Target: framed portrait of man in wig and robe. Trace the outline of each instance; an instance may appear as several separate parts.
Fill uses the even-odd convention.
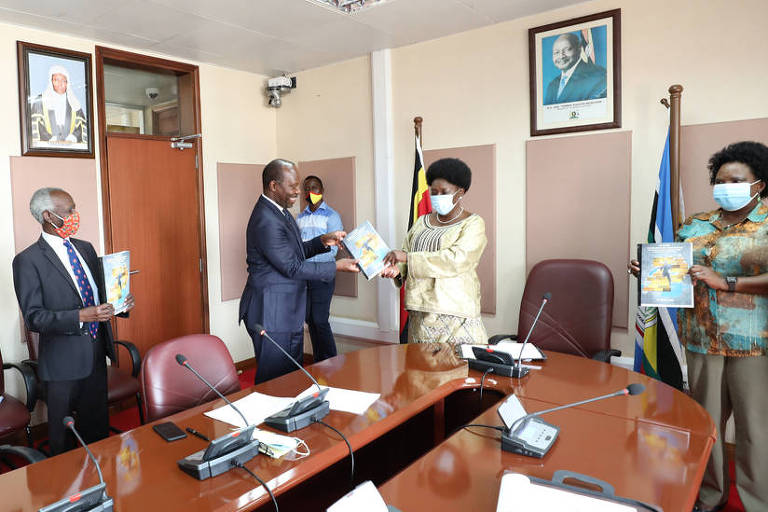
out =
[[[17,41],[18,58],[22,156],[65,156],[94,158],[91,65],[91,54],[78,52]]]

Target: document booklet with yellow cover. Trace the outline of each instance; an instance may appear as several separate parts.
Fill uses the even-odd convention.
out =
[[[117,253],[107,254],[102,257],[102,264],[106,297],[106,301],[112,304],[116,314],[124,312],[127,306],[126,301],[127,297],[130,292],[130,251],[122,251]]]

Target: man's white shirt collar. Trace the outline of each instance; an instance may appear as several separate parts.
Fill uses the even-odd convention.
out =
[[[271,203],[282,213],[283,212],[287,210],[281,206],[273,200],[264,194],[261,196]]]
[[[42,236],[45,241],[53,250],[72,279],[76,289],[79,294],[79,287],[76,277],[72,268],[67,249],[64,245],[64,240],[69,241],[85,272],[91,286],[95,302],[95,304],[100,304],[99,300],[98,289],[94,278],[90,268],[69,237],[65,239],[55,235],[42,231]]]

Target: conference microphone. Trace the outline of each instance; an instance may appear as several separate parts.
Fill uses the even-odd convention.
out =
[[[64,426],[72,431],[78,441],[86,451],[88,456],[96,467],[99,477],[100,483],[92,487],[65,498],[45,507],[40,508],[38,512],[112,512],[114,503],[113,499],[108,496],[106,492],[106,487],[101,469],[96,459],[77,431],[74,426],[74,419],[70,416],[65,416],[63,419]]]
[[[521,378],[529,373],[529,368],[523,368],[521,364],[524,350],[537,323],[545,305],[546,305],[551,298],[551,293],[549,292],[543,293],[542,302],[539,309],[529,330],[521,348],[516,364],[516,368],[512,371],[512,377],[517,378]]]
[[[243,420],[245,427],[215,439],[211,441],[206,448],[177,461],[178,466],[185,472],[200,480],[204,480],[226,472],[250,460],[259,453],[259,441],[251,439],[256,425],[250,425],[245,416],[236,406],[212,385],[197,371],[190,365],[186,357],[182,354],[177,354],[175,358],[178,364],[190,370],[194,375],[238,413]]]
[[[187,358],[182,354],[176,354],[175,358],[178,364],[187,368],[192,372],[216,394],[238,413],[243,420],[245,426],[247,427],[249,424],[244,414],[228,399],[212,385],[198,372],[190,365]]]
[[[470,368],[483,372],[491,372],[497,375],[502,376],[517,378],[523,377],[529,373],[529,369],[522,367],[521,363],[524,350],[542,311],[547,302],[551,299],[551,293],[548,292],[543,295],[542,303],[523,343],[520,348],[519,356],[516,361],[507,351],[497,350],[490,347],[476,346],[471,347],[475,359],[468,359],[468,364]]]
[[[321,387],[315,378],[278,343],[267,333],[265,328],[259,324],[255,324],[254,327],[258,334],[272,343],[312,381],[319,391],[297,401],[289,407],[267,418],[264,423],[272,427],[285,432],[291,432],[304,428],[325,417],[330,411],[329,402],[325,400],[328,390]]]
[[[514,395],[508,399],[499,407],[498,412],[507,429],[502,434],[502,449],[514,453],[541,458],[547,453],[556,440],[560,429],[539,419],[541,415],[609,398],[620,396],[637,395],[643,393],[645,389],[644,385],[637,383],[633,383],[622,389],[612,393],[524,415],[514,419],[510,414],[512,409],[506,406],[510,400],[518,401]]]

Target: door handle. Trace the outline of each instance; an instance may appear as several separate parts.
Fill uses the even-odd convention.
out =
[[[139,273],[141,271],[139,270],[131,270],[130,272],[129,270],[129,275],[134,275]]]

